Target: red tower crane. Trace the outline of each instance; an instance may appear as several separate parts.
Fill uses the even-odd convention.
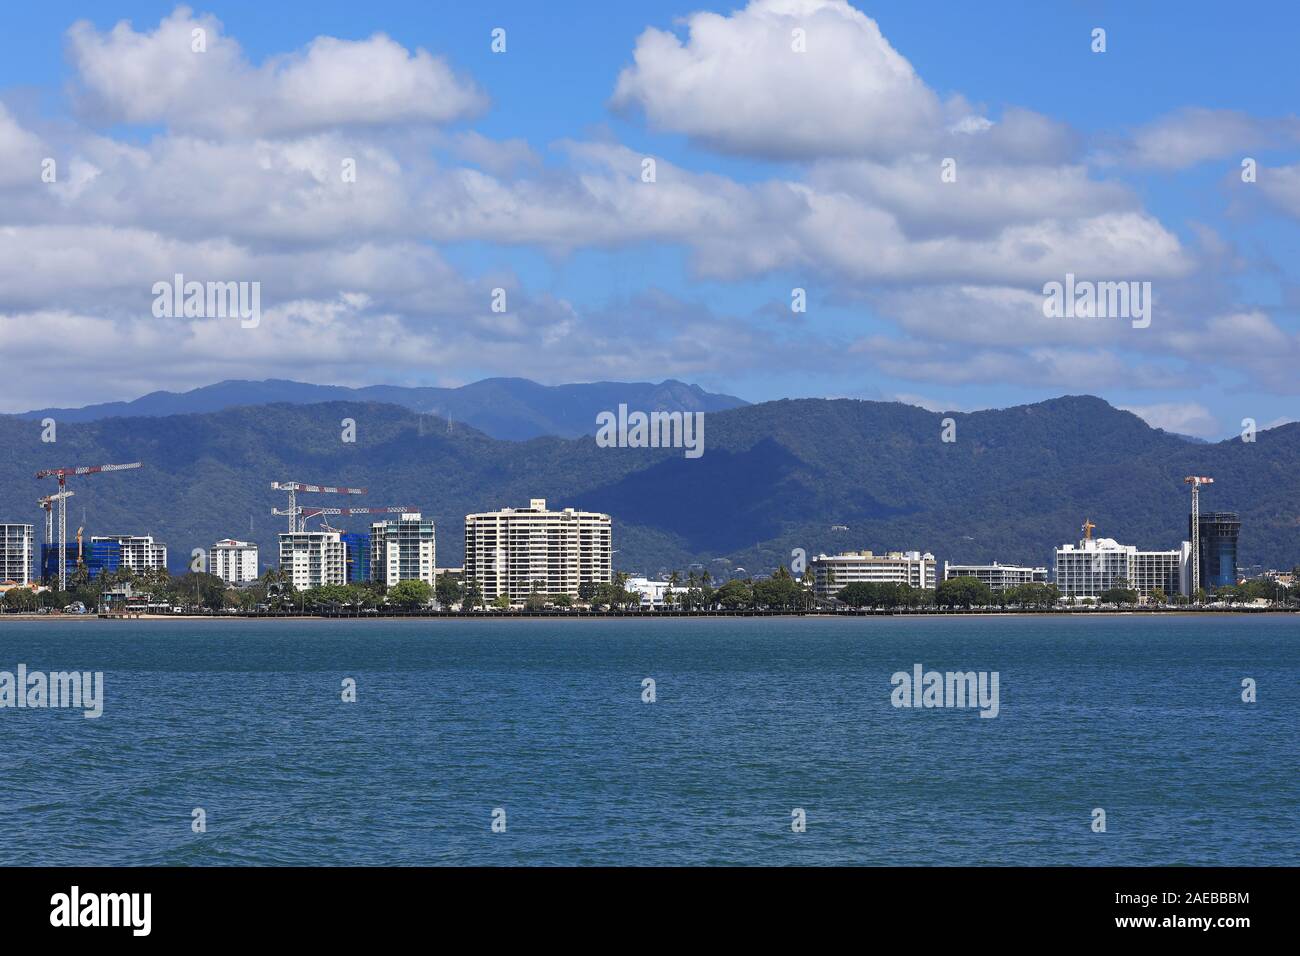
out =
[[[300,492],[347,494],[356,495],[367,494],[367,489],[336,486],[325,486],[289,481],[287,482],[272,482],[272,489],[288,492],[288,508],[285,512],[273,508],[272,515],[289,516],[289,533],[303,530],[305,522],[302,518],[302,510],[297,506],[296,495]]]
[[[300,509],[302,523],[317,516],[388,514],[405,514],[414,512],[418,509],[406,506],[389,506],[387,507],[331,508],[310,508]],[[274,514],[281,515],[286,512],[273,511]]]
[[[65,493],[67,477],[136,469],[141,467],[140,461],[126,464],[110,464],[91,466],[79,466],[41,470],[36,473],[36,478],[56,477],[58,481],[59,493],[50,497],[58,500],[58,537],[59,589],[65,592],[67,583],[66,562],[66,500],[71,493]]]

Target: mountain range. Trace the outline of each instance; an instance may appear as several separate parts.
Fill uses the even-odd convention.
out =
[[[152,417],[220,411],[230,408],[277,403],[310,404],[335,401],[384,402],[469,425],[495,438],[519,441],[546,435],[570,437],[596,433],[595,418],[600,411],[616,409],[620,401],[640,410],[715,412],[748,404],[735,396],[709,393],[699,387],[670,379],[657,384],[605,382],[546,386],[521,378],[491,378],[456,388],[391,386],[383,385],[355,388],[271,379],[262,381],[230,380],[180,393],[159,390],[132,401],[98,404],[77,408],[44,408],[19,414],[28,419],[54,418],[58,422],[86,422],[112,418],[145,416]]]
[[[1096,534],[1150,549],[1174,549],[1187,536],[1189,497],[1182,478],[1196,473],[1217,479],[1202,494],[1202,509],[1241,512],[1240,563],[1290,568],[1300,560],[1300,423],[1260,431],[1256,441],[1191,444],[1095,397],[1069,396],[1008,409],[938,414],[900,403],[818,399],[780,400],[708,413],[703,457],[688,460],[681,449],[599,447],[591,436],[502,440],[468,425],[396,404],[358,401],[238,406],[200,413],[60,422],[55,444],[42,443],[40,424],[21,416],[0,416],[0,521],[41,522],[35,499],[54,490],[52,481],[32,478],[38,468],[140,460],[143,469],[71,478],[70,534],[151,533],[169,545],[173,569],[183,569],[192,550],[228,536],[257,542],[265,565],[276,563],[276,535],[287,523],[269,512],[287,502],[269,486],[276,480],[366,486],[367,497],[302,496],[302,504],[415,506],[436,520],[439,565],[458,566],[463,558],[463,514],[548,499],[550,506],[604,511],[613,515],[616,568],[650,573],[700,562],[716,572],[738,566],[759,574],[790,561],[791,551],[930,550],[942,561],[1051,564],[1053,547],[1078,539],[1085,518],[1097,525]],[[345,417],[356,420],[356,442],[341,441]],[[956,420],[955,442],[942,441],[944,417]],[[365,531],[365,520],[333,521],[338,526]],[[629,396],[609,395],[611,406]]]

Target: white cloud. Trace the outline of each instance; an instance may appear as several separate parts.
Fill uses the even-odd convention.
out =
[[[971,385],[1017,385],[1094,393],[1116,387],[1162,389],[1177,387],[1180,383],[1179,375],[1154,363],[1134,363],[1115,351],[1100,349],[1043,347],[1005,348],[978,348],[917,338],[901,339],[875,335],[857,340],[850,349],[851,354],[872,361],[883,373],[897,378],[952,387]]]
[[[1139,416],[1153,427],[1163,429],[1170,432],[1204,438],[1218,438],[1223,431],[1214,415],[1201,404],[1193,402],[1171,402],[1136,406],[1121,406],[1122,410],[1129,411]]]
[[[907,62],[883,37],[876,22],[841,0],[756,0],[727,17],[702,11],[685,19],[688,36],[684,42],[671,33],[650,27],[637,40],[632,64],[619,75],[612,103],[618,108],[640,107],[654,127],[685,133],[724,151],[783,157],[838,155],[889,155],[931,140],[944,119],[940,103]],[[793,31],[805,32],[807,53],[793,50]]]
[[[657,182],[641,182],[642,152],[610,141],[554,143],[545,162],[529,142],[433,128],[483,106],[476,86],[425,51],[409,52],[382,35],[358,42],[319,38],[303,50],[253,65],[214,19],[179,10],[150,32],[77,24],[69,35],[84,114],[100,127],[121,121],[164,126],[143,142],[68,124],[27,131],[0,106],[0,212],[0,299],[14,397],[50,389],[55,367],[104,372],[79,379],[132,395],[113,348],[115,326],[154,379],[143,390],[260,374],[347,380],[363,367],[394,382],[426,375],[523,374],[539,379],[700,377],[727,371],[875,369],[949,395],[960,384],[1009,383],[1088,391],[1114,387],[1180,388],[1174,363],[1231,363],[1266,388],[1295,392],[1296,339],[1264,312],[1232,305],[1221,278],[1241,259],[1212,236],[1194,253],[1129,190],[1078,160],[1078,138],[1064,123],[1010,106],[992,120],[957,97],[942,105],[862,13],[827,0],[759,0],[734,15],[694,14],[683,39],[651,29],[642,35],[614,99],[720,149],[808,160],[793,171],[744,181],[657,158]],[[538,248],[557,262],[573,250],[650,243],[684,248],[693,275],[729,281],[792,274],[819,299],[863,302],[902,335],[861,341],[853,352],[812,319],[800,325],[800,348],[790,349],[755,317],[687,316],[676,301],[646,295],[627,316],[614,306],[582,308],[530,289],[508,270],[471,276],[440,256],[439,243]],[[262,281],[268,326],[256,337],[201,323],[160,327],[149,314],[152,284],[180,272],[193,279]],[[1041,316],[1041,284],[1066,274],[1155,281],[1158,310],[1152,329],[1135,332],[1125,322],[1050,322]],[[1300,211],[1300,167],[1261,171],[1260,185]],[[60,183],[39,184],[39,156],[59,156]],[[496,284],[508,288],[512,308],[503,316],[485,307]],[[958,160],[958,182],[942,183],[938,163],[949,154]],[[788,49],[795,24],[807,29],[808,54]],[[190,30],[208,29],[208,53],[192,53]],[[357,160],[356,183],[339,175],[344,158]],[[49,394],[14,408],[63,401]]]
[[[69,29],[69,51],[80,84],[84,107],[102,121],[155,124],[208,134],[283,135],[343,126],[373,126],[404,123],[445,123],[482,111],[487,99],[470,80],[456,76],[445,61],[421,49],[411,53],[382,33],[358,42],[318,36],[304,51],[276,57],[257,67],[247,61],[236,41],[223,35],[220,22],[211,16],[197,17],[181,6],[149,33],[137,32],[124,20],[104,34],[84,20]],[[195,30],[204,31],[205,51],[194,50]]]
[[[922,408],[928,411],[936,413],[956,411],[969,411],[966,407],[960,403],[949,400],[938,400],[919,394],[904,392],[897,392],[888,396],[886,400],[899,402]]]
[[[41,162],[46,152],[39,137],[22,127],[6,108],[4,104],[0,102],[0,187],[41,183]]]
[[[1268,168],[1257,169],[1257,187],[1274,206],[1290,217],[1300,220],[1300,164]]]
[[[1204,162],[1228,157],[1239,159],[1253,151],[1300,140],[1300,122],[1293,117],[1273,120],[1257,118],[1240,111],[1189,107],[1164,116],[1136,130],[1116,148],[1103,151],[1098,158],[1103,163],[1120,162],[1163,170],[1179,170]]]
[[[971,237],[992,235],[1009,224],[1038,222],[1046,218],[1071,219],[1138,209],[1138,201],[1124,185],[1093,180],[1083,165],[1039,165],[957,161],[957,182],[940,182],[940,161],[930,156],[912,156],[886,164],[862,160],[818,163],[810,172],[807,182],[818,191],[830,193],[842,192],[891,213],[909,238],[949,235]]]

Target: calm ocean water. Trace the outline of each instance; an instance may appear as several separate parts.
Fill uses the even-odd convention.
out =
[[[0,622],[0,669],[104,671],[106,701],[101,719],[85,720],[79,711],[0,709],[0,864],[1300,864],[1300,617],[1109,617],[1084,620],[1044,618],[402,621]],[[999,671],[1000,715],[982,720],[976,710],[904,710],[890,706],[890,675],[920,662],[928,669]],[[357,703],[341,702],[341,680],[357,680]],[[1245,676],[1258,682],[1258,703],[1240,700]],[[791,810],[806,810],[807,833],[791,832]],[[1092,809],[1107,813],[1107,833],[1091,832]],[[190,831],[195,807],[206,810],[207,833]],[[644,677],[656,681],[657,703],[641,702]],[[506,812],[506,833],[491,832],[493,809]]]

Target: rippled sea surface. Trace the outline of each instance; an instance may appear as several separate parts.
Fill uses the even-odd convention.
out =
[[[898,864],[1300,864],[1300,617],[1193,617],[831,619],[0,622],[0,669],[103,671],[104,716],[90,721],[72,710],[0,709],[0,865],[63,864]],[[918,663],[928,669],[999,672],[1000,714],[986,720],[974,710],[893,708],[890,677]],[[1241,701],[1243,677],[1257,681],[1258,702]],[[791,832],[792,809],[806,811],[807,832]],[[357,702],[341,701],[343,679],[356,679]],[[1106,833],[1091,831],[1094,807],[1106,810]],[[206,812],[207,833],[191,832],[193,809]],[[655,679],[656,703],[641,701],[645,677]],[[505,811],[506,832],[490,829],[496,808]]]

